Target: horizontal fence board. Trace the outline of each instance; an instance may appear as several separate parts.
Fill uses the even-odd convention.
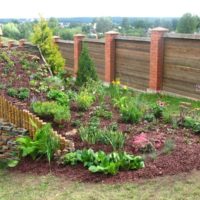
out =
[[[146,90],[147,87],[148,89],[149,80],[149,76],[150,54],[150,43],[145,41],[132,41],[120,40],[116,40],[116,77],[120,79],[122,83],[131,87],[142,90]]]
[[[84,41],[84,44],[86,44],[88,48],[89,52],[89,54],[95,65],[98,76],[101,80],[104,80],[105,74],[105,44],[101,42],[89,41]]]
[[[139,51],[148,52],[149,52],[150,44],[150,42],[134,41],[118,40],[116,40],[116,48],[123,49],[125,49],[130,50],[130,49]]]
[[[118,78],[120,78],[120,81],[122,85],[126,85],[133,88],[140,90],[146,90],[147,87],[145,86],[148,84],[148,80],[140,79],[142,78],[133,77],[128,75],[124,76],[121,74],[117,73],[116,76]]]
[[[168,79],[165,79],[163,83],[163,90],[169,92],[175,93],[180,95],[184,95],[185,96],[199,99],[200,97],[200,91],[197,91],[197,85],[192,83],[186,83],[183,81]],[[180,84],[181,83],[183,84]]]
[[[170,56],[172,57],[165,56],[164,60],[164,64],[167,65],[171,66],[172,65],[176,65],[181,66],[188,67],[195,70],[195,69],[199,69],[200,67],[200,60],[198,58],[192,59],[187,58],[186,60],[186,57],[182,58],[173,56],[174,57]]]
[[[200,99],[200,93],[195,88],[197,84],[200,84],[200,40],[183,39],[169,38],[165,38],[164,43],[164,61],[163,84],[163,90],[176,93],[182,95],[186,96]]]
[[[62,55],[65,60],[66,65],[66,69],[70,68],[74,66],[74,44],[72,43],[66,43],[65,41],[61,41],[57,43],[57,44]]]

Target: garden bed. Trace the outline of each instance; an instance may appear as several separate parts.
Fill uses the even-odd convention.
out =
[[[46,174],[51,172],[59,176],[63,176],[68,179],[81,181],[96,182],[122,182],[154,177],[158,176],[173,175],[182,172],[188,172],[194,169],[200,170],[200,151],[199,122],[191,119],[194,115],[193,110],[197,110],[196,118],[198,119],[200,103],[186,99],[177,98],[159,94],[143,94],[119,87],[119,81],[107,88],[100,83],[92,83],[84,87],[77,87],[72,79],[61,76],[57,77],[51,77],[47,69],[37,55],[30,55],[26,52],[14,51],[7,51],[0,61],[1,85],[1,95],[22,109],[26,109],[36,114],[46,122],[51,123],[53,128],[61,135],[67,139],[74,141],[75,146],[75,150],[92,149],[96,152],[103,151],[107,154],[113,152],[126,152],[131,155],[136,155],[140,156],[144,159],[145,167],[137,170],[123,170],[114,176],[96,173],[94,174],[89,171],[80,163],[74,166],[58,164],[57,160],[51,161],[51,167],[45,158],[33,160],[29,158],[22,159],[18,166],[10,171],[30,172],[40,174]],[[93,134],[95,141],[87,138],[89,134]],[[9,55],[9,60],[5,57]]]

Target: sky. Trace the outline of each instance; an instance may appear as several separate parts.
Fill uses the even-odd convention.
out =
[[[200,15],[200,0],[1,0],[0,5],[1,9],[0,14],[0,18],[38,18],[39,14],[46,18],[51,17],[92,17],[111,16],[134,17],[181,17],[184,13],[189,12],[195,14]]]

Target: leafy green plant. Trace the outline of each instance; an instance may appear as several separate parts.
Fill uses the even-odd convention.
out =
[[[99,107],[98,106],[94,113],[95,116],[104,118],[105,119],[111,119],[112,117],[112,112],[111,112],[107,110],[102,106]]]
[[[51,30],[48,26],[48,25],[47,21],[43,18],[41,17],[39,22],[35,25],[34,29],[34,33],[32,38],[32,42],[35,44],[39,45],[43,54],[47,61],[50,66],[53,73],[56,74],[60,71],[62,71],[63,68],[65,64],[65,62],[58,48],[54,43],[52,39],[53,35]]]
[[[23,157],[30,156],[34,159],[39,158],[37,157],[45,156],[48,160],[50,164],[55,152],[60,148],[60,142],[57,136],[54,135],[53,132],[52,128],[50,124],[47,124],[42,127],[38,129],[37,130],[35,135],[33,139],[27,136],[24,136],[17,139],[18,147],[20,151],[20,155]]]
[[[100,137],[100,133],[99,128],[100,122],[99,118],[95,117],[93,117],[90,121],[88,125],[89,126],[84,127],[80,127],[79,131],[79,135],[80,135],[82,141],[85,141],[91,144],[95,144],[99,139]]]
[[[69,121],[71,117],[71,116],[70,112],[69,107],[60,105],[58,103],[54,102],[44,102],[36,101],[38,102],[33,102],[31,105],[32,108],[34,113],[38,114],[38,115],[43,117],[47,116],[53,117],[55,122],[60,123],[63,121]]]
[[[146,113],[144,116],[144,120],[146,120],[148,122],[152,122],[155,118],[154,114],[152,113]]]
[[[81,121],[80,120],[76,120],[72,122],[72,126],[77,127],[81,127]]]
[[[4,51],[5,52],[1,52],[0,56],[0,60],[1,60],[5,62],[7,67],[10,68],[14,66],[14,62],[10,59],[9,55]]]
[[[79,68],[77,74],[76,84],[79,86],[81,86],[88,82],[91,79],[96,81],[98,79],[96,71],[94,64],[89,55],[89,52],[87,46],[84,44],[82,49],[79,61]]]
[[[131,123],[138,123],[142,116],[142,112],[141,111],[136,105],[132,104],[128,105],[127,105],[121,108],[120,111],[121,117],[124,122]]]
[[[187,128],[191,128],[192,129],[194,133],[200,133],[200,122],[196,120],[193,118],[189,117],[185,117],[183,124],[183,126]]]
[[[118,129],[118,123],[117,122],[113,122],[108,126],[108,130],[113,131],[117,131]]]
[[[158,102],[154,105],[152,107],[152,112],[156,119],[158,119],[162,117],[163,116],[163,112],[165,107],[164,106],[164,102],[159,102],[161,101]]]
[[[115,152],[108,154],[102,151],[95,152],[91,149],[87,149],[89,150],[77,150],[76,152],[72,152],[65,155],[61,158],[62,163],[65,164],[69,164],[74,165],[78,163],[79,162],[83,163],[85,167],[87,167],[90,171],[94,173],[99,172],[101,173],[114,175],[118,173],[119,170],[135,170],[144,167],[144,163],[143,159],[139,156],[135,156],[128,154],[125,152],[118,152],[120,153]]]
[[[84,127],[80,127],[79,132],[79,133],[81,140],[86,142],[90,144],[102,143],[104,144],[111,145],[114,151],[119,150],[121,150],[124,146],[125,140],[125,136],[122,132],[110,130],[105,130],[107,129],[101,130],[99,127],[100,123],[98,119],[99,118],[93,118],[88,125],[89,126]]]
[[[175,144],[173,140],[171,139],[167,139],[164,144],[164,146],[162,150],[163,155],[164,154],[168,154],[172,152],[175,148]]]
[[[6,88],[6,85],[1,83],[0,84],[0,90],[2,90]]]
[[[23,100],[29,97],[30,93],[29,89],[27,88],[22,88],[22,87],[18,89],[12,88],[8,88],[7,93],[9,96],[16,97],[22,100]]]
[[[125,135],[121,132],[117,131],[103,130],[101,131],[100,132],[100,139],[99,139],[102,143],[106,144],[110,144],[112,147],[114,151],[119,150],[120,150],[124,147],[125,139]]]
[[[30,93],[29,89],[28,88],[24,88],[22,87],[18,89],[18,92],[16,96],[18,96],[16,97],[20,99],[23,100],[29,97]]]
[[[55,89],[51,89],[47,94],[47,96],[49,99],[56,100],[58,104],[65,106],[69,106],[69,98],[67,94],[61,91]]]
[[[89,107],[93,104],[95,99],[94,95],[90,93],[86,90],[82,91],[77,95],[76,101],[78,106],[78,107],[80,110],[84,110],[84,111],[88,109],[89,109]]]
[[[18,93],[18,90],[14,88],[8,88],[7,93],[8,95],[12,97],[16,97]]]

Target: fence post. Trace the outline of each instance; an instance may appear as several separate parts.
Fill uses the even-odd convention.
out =
[[[8,43],[8,49],[11,49],[14,45],[14,41],[13,40],[9,40]]]
[[[53,36],[53,42],[56,44],[60,38],[59,36]]]
[[[24,47],[24,45],[26,41],[26,39],[20,39],[19,42],[19,47]]]
[[[75,35],[74,36],[74,75],[76,78],[77,74],[77,73],[79,65],[79,58],[81,53],[82,45],[82,41],[85,36],[81,34],[77,34]]]
[[[162,28],[163,27],[158,27],[154,29],[153,28],[151,35],[150,57],[150,72],[149,85],[149,89],[152,91],[158,91],[162,89],[163,75],[163,69],[164,51],[164,33],[168,32],[168,29]]]
[[[110,83],[115,79],[115,40],[119,33],[112,31],[110,31],[105,33],[105,82]]]

